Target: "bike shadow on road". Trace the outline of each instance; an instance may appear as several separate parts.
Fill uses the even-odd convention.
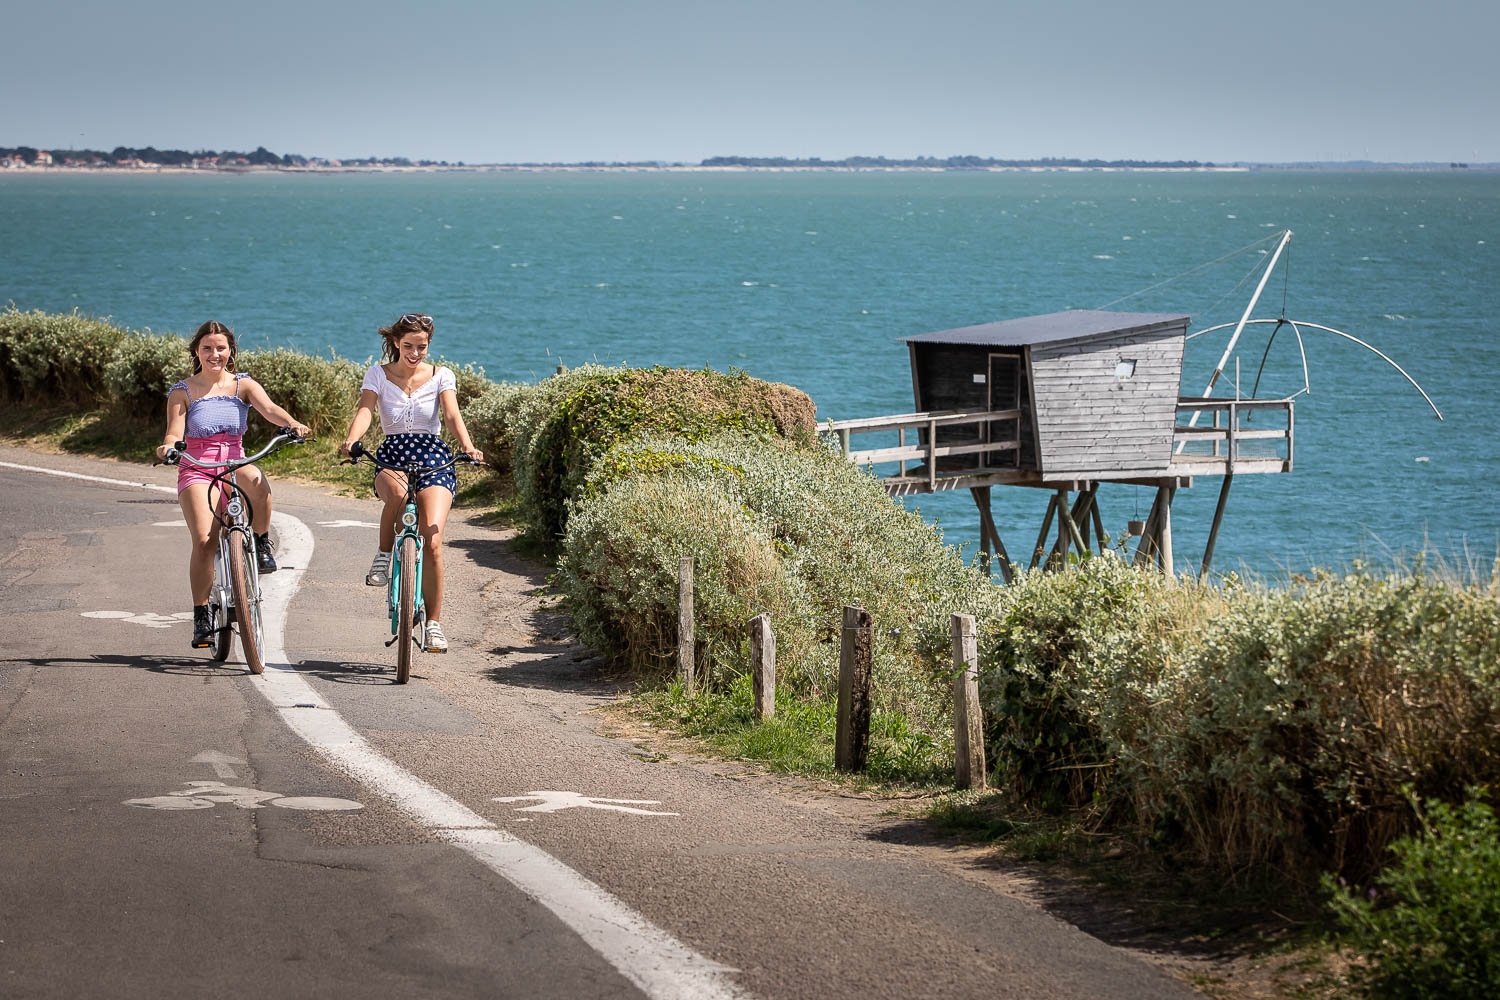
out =
[[[320,660],[302,660],[293,665],[296,673],[309,675],[325,681],[357,685],[387,685],[395,683],[395,672],[392,665],[379,663]],[[414,671],[411,679],[422,679]]]
[[[0,664],[8,663],[27,664],[42,667],[121,667],[142,669],[158,673],[191,677],[248,675],[249,671],[245,664],[237,662],[219,662],[191,656],[95,654],[81,657],[40,657],[0,660]]]

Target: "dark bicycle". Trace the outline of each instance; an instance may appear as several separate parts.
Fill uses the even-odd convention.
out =
[[[387,594],[392,639],[385,646],[397,645],[396,683],[405,684],[409,680],[413,646],[422,647],[421,639],[425,628],[425,610],[421,582],[424,542],[420,532],[416,499],[422,477],[447,470],[459,463],[482,465],[466,454],[458,453],[448,462],[438,466],[397,466],[382,461],[355,441],[349,448],[350,457],[340,464],[356,464],[363,458],[380,468],[404,476],[405,501],[393,547]]]
[[[202,462],[185,453],[185,442],[179,441],[167,450],[163,463],[174,465],[184,461],[211,474],[210,507],[217,523],[218,551],[215,556],[214,581],[209,601],[214,637],[211,647],[213,659],[222,662],[229,657],[233,627],[237,623],[241,647],[249,673],[260,674],[264,672],[262,619],[257,543],[252,529],[253,507],[250,498],[237,486],[236,470],[263,459],[285,445],[306,442],[289,427],[284,427],[255,455],[223,462]]]

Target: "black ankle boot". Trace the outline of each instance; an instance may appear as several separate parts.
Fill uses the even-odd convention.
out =
[[[273,548],[268,532],[264,534],[256,534],[258,571],[262,575],[276,572],[278,568],[273,556]]]
[[[194,628],[191,647],[195,649],[211,647],[214,637],[214,627],[208,605],[197,605],[193,607],[194,619]]]

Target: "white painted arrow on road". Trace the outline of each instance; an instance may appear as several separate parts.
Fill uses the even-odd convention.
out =
[[[555,812],[571,808],[591,808],[643,815],[674,816],[679,814],[672,812],[664,812],[633,808],[632,806],[661,804],[660,800],[640,800],[587,797],[572,791],[533,791],[521,796],[496,797],[491,800],[503,803],[537,800],[536,804],[517,808],[521,812]]]
[[[232,765],[239,764],[246,764],[245,760],[231,756],[216,750],[211,750],[203,752],[191,759],[189,763],[203,763],[211,765],[219,778],[236,778],[237,774]]]

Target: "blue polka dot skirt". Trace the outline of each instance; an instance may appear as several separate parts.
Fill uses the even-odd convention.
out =
[[[429,433],[401,433],[389,435],[384,439],[375,452],[376,457],[387,464],[406,467],[417,466],[431,468],[443,465],[453,459],[453,453],[438,435]],[[456,496],[456,475],[451,467],[440,471],[422,474],[418,487],[419,491],[434,486],[443,486]]]

